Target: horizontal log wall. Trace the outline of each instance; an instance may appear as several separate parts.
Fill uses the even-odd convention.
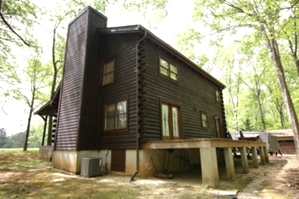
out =
[[[104,40],[98,35],[97,29],[101,27],[106,27],[106,20],[100,15],[96,12],[89,12],[88,34],[86,50],[86,57],[84,75],[83,85],[82,100],[80,120],[80,124],[78,142],[78,150],[93,150],[98,148],[99,143],[98,122],[99,122],[98,113],[97,108],[98,110],[99,103],[101,96],[99,95],[101,83],[101,73],[103,61],[102,50],[104,46]]]
[[[99,119],[99,126],[98,130],[100,135],[100,149],[128,149],[136,147],[136,44],[140,35],[136,34],[119,34],[114,35],[109,35],[103,36],[105,43],[103,47],[103,57],[104,62],[115,59],[115,64],[114,81],[113,83],[102,86],[102,77],[103,69],[101,69],[101,76],[99,80],[101,88],[99,93],[100,99],[100,104],[98,109]],[[105,131],[104,128],[105,112],[104,108],[105,104],[113,103],[127,99],[127,129]]]
[[[214,115],[220,116],[223,121],[222,102],[216,102],[215,93],[215,89],[221,90],[217,85],[206,78],[171,54],[152,43],[148,42],[146,44],[145,58],[146,62],[145,73],[143,81],[145,86],[143,90],[146,101],[143,102],[143,107],[142,114],[143,123],[142,142],[144,143],[148,141],[159,140],[161,139],[161,102],[163,101],[180,106],[182,122],[182,139],[195,138],[204,138],[217,137]],[[171,80],[171,79],[160,74],[159,69],[159,60],[160,56],[178,67],[178,81]],[[200,113],[202,111],[208,115],[209,128],[202,128]],[[224,130],[224,125],[221,129]]]
[[[58,125],[56,135],[55,150],[82,150],[95,149],[98,143],[97,141],[98,137],[97,129],[98,119],[98,114],[96,110],[98,106],[97,94],[99,93],[99,85],[97,80],[100,75],[100,41],[98,38],[97,29],[100,28],[106,27],[107,18],[92,8],[88,6],[75,20],[71,22],[69,26],[66,50],[60,101],[58,113]]]
[[[63,82],[61,92],[60,103],[58,113],[58,125],[56,135],[55,150],[76,150],[78,132],[80,115],[80,110],[82,91],[83,76],[84,72],[85,55],[87,27],[88,12],[84,12],[81,16],[75,19],[69,26],[67,43],[63,76]]]

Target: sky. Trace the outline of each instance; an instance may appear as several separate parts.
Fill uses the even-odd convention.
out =
[[[108,7],[105,13],[103,13],[108,19],[108,27],[131,25],[140,24],[147,28],[167,43],[174,46],[174,36],[188,26],[191,20],[192,10],[192,0],[184,0],[184,4],[179,1],[172,0],[166,9],[168,14],[167,17],[157,24],[154,23],[155,29],[150,29],[147,22],[142,19],[141,13],[133,12],[125,12],[120,8],[114,6]],[[1,105],[3,110],[0,110],[0,128],[4,128],[8,136],[17,133],[26,131],[27,120],[28,116],[25,104],[16,100],[12,100],[5,102],[1,96],[0,106]],[[38,41],[43,45],[43,52],[40,59],[45,63],[51,59],[52,31],[54,24],[55,23],[44,17],[41,24],[35,26],[34,33],[38,38]],[[39,5],[46,8],[51,12],[55,11],[57,4],[60,0],[43,1],[37,0],[32,0]],[[26,58],[30,57],[29,52],[25,50],[15,49],[15,52],[23,56],[18,56],[18,63],[25,66],[26,62]],[[43,120],[39,116],[35,115],[32,119],[32,125],[43,124]],[[153,11],[149,9],[146,14],[149,16],[153,15]],[[0,86],[0,95],[3,96],[3,91]]]

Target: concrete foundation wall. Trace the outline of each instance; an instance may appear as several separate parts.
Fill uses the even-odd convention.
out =
[[[54,167],[60,169],[72,172],[78,174],[77,161],[77,151],[54,151],[53,153],[52,162]]]
[[[81,170],[81,166],[82,158],[88,157],[91,158],[97,157],[102,158],[102,162],[104,162],[104,158],[106,151],[54,151],[53,154],[52,163],[53,161],[53,166],[56,168],[64,170],[69,171],[76,174],[80,174]],[[110,156],[109,158],[109,163],[110,161]]]
[[[44,161],[51,161],[52,158],[53,146],[40,146],[38,156],[38,158]]]
[[[166,170],[170,172],[176,172],[190,169],[199,167],[200,163],[199,149],[186,149],[182,150],[180,149],[168,151],[168,150],[157,149],[155,150],[139,150],[139,169],[138,176],[145,178],[152,177],[157,172],[162,172]],[[99,151],[54,151],[52,161],[54,167],[60,169],[72,172],[73,173],[80,174],[81,170],[81,164],[82,158],[86,157],[93,158],[95,157],[102,158],[102,164],[101,171],[109,174],[126,175],[132,175],[137,171],[136,164],[136,150],[126,150],[126,168],[125,172],[111,171],[111,150],[103,150]]]

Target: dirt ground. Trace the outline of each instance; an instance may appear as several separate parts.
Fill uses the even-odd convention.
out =
[[[160,179],[156,178],[144,179],[135,176],[134,182],[129,182],[130,176],[124,176],[106,175],[93,178],[86,178],[53,168],[50,163],[41,161],[37,159],[37,150],[25,152],[14,150],[0,150],[0,198],[87,198],[113,198],[118,199],[125,198],[196,198],[200,199],[219,198],[236,198],[240,199],[247,198],[263,198],[292,199],[299,198],[299,162],[295,156],[285,156],[281,157],[270,156],[270,163],[266,165],[261,165],[258,169],[251,167],[249,174],[242,174],[242,168],[239,160],[235,160],[236,170],[236,179],[232,181],[225,180],[225,168],[219,168],[220,174],[220,186],[216,189],[211,189],[201,183],[200,170],[193,170],[180,173],[173,173],[173,179]]]

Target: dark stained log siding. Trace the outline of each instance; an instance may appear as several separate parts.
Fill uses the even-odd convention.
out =
[[[113,35],[103,35],[105,42],[104,50],[103,51],[104,61],[115,59],[115,64],[114,81],[113,83],[102,86],[103,63],[101,67],[101,88],[99,96],[101,96],[99,103],[99,107],[98,111],[100,124],[99,123],[100,145],[100,149],[126,149],[130,148],[132,149],[136,147],[136,76],[136,44],[140,36],[139,34],[117,34]],[[104,108],[105,104],[113,103],[127,99],[127,129],[105,131],[104,128],[105,113]]]
[[[163,101],[180,106],[182,122],[182,139],[195,138],[204,138],[217,137],[215,120],[214,118],[215,114],[223,119],[223,112],[221,102],[216,102],[215,93],[215,89],[219,89],[221,91],[217,85],[201,75],[198,72],[179,60],[177,58],[151,43],[147,41],[145,57],[146,63],[144,79],[145,85],[143,90],[146,100],[143,104],[144,109],[142,111],[143,126],[144,130],[142,133],[141,142],[145,142],[153,140],[161,140],[161,102]],[[167,77],[159,74],[159,57],[161,56],[178,67],[178,81],[174,81]],[[202,128],[201,123],[200,111],[205,112],[208,116],[209,128],[205,129]]]
[[[58,118],[59,119],[56,137],[55,150],[75,150],[77,142],[77,134],[79,125],[80,111],[82,84],[84,68],[85,51],[86,25],[87,27],[86,21],[88,16],[88,12],[85,12],[71,24],[70,24],[68,32],[68,37],[66,51],[66,56],[65,60],[63,81],[61,95]]]
[[[93,73],[94,75],[99,74],[95,63],[98,62],[97,53],[98,48],[92,49],[97,45],[93,43],[93,40],[96,44],[96,28],[106,26],[106,18],[93,9],[88,6],[76,19],[70,23],[69,27],[63,75],[63,81],[62,85],[58,115],[57,133],[55,146],[55,150],[73,150],[92,149],[87,145],[95,146],[95,140],[97,128],[97,124],[95,123],[97,114],[96,111],[89,111],[91,110],[90,106],[96,106],[97,104],[91,97],[91,93],[97,93],[98,89],[95,84],[95,80],[90,80],[92,75],[90,71],[96,69]],[[84,138],[83,134],[87,135]]]
[[[78,144],[78,150],[93,150],[98,147],[98,143],[99,135],[97,127],[98,127],[98,112],[97,112],[100,96],[98,94],[100,90],[100,78],[102,58],[101,53],[102,55],[103,40],[98,36],[97,29],[102,27],[106,27],[106,20],[100,15],[96,12],[90,11],[89,14],[89,24],[87,28],[88,33],[86,51],[86,59],[85,66],[83,87],[82,100],[81,113],[79,133]]]

